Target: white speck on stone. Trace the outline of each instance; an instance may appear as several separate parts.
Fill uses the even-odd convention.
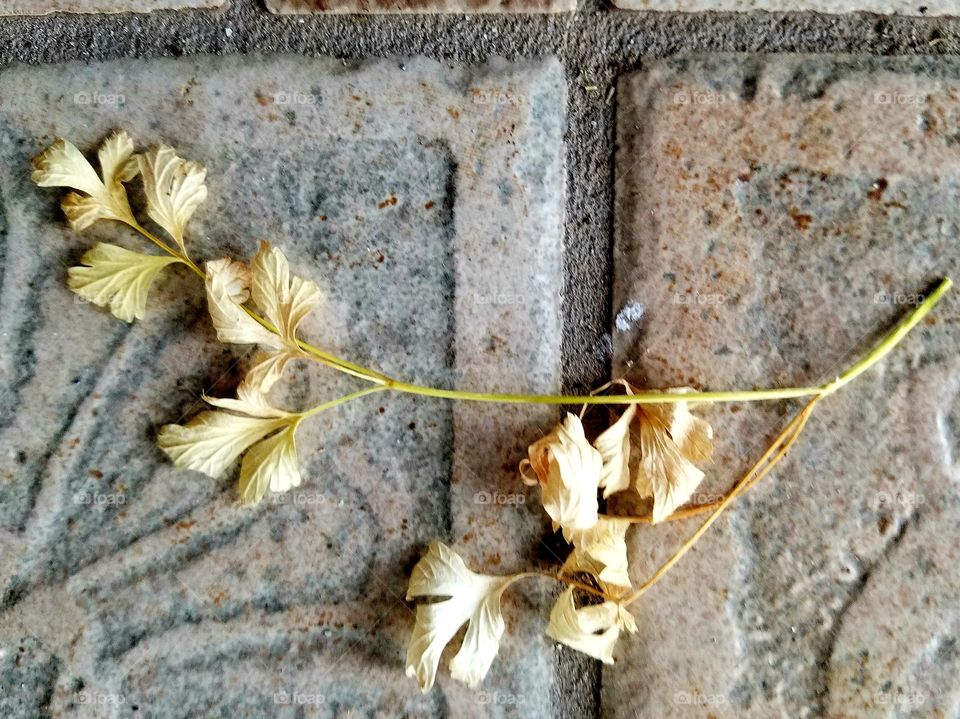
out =
[[[228,38],[232,36],[233,33],[232,28],[228,27],[226,28],[225,29],[225,33]]]
[[[615,323],[616,329],[620,332],[628,332],[633,326],[633,324],[642,318],[646,308],[640,303],[635,301],[631,301],[622,308],[615,318]]]

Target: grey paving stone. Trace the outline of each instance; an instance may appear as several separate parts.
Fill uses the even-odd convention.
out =
[[[909,58],[710,56],[657,63],[620,81],[619,94],[614,314],[633,307],[613,334],[615,369],[651,387],[688,385],[716,389],[818,384],[837,375],[938,278],[960,274],[960,137],[960,65],[953,59]],[[603,706],[607,717],[922,717],[954,714],[958,702],[956,641],[960,623],[958,428],[960,413],[960,302],[953,295],[883,364],[823,403],[790,458],[736,506],[641,604],[639,641],[626,645],[620,664],[603,669]],[[707,411],[718,438],[718,452],[696,501],[725,491],[756,460],[795,404],[717,406]],[[699,523],[692,520],[635,534],[640,576],[650,574]]]
[[[345,13],[413,13],[417,14],[432,13],[546,13],[572,11],[577,9],[577,0],[265,0],[271,12],[282,14]]]
[[[295,268],[322,284],[327,302],[304,329],[316,343],[415,381],[502,390],[558,390],[565,83],[560,63],[550,60],[469,67],[420,59],[359,64],[282,56],[140,61],[9,68],[0,72],[0,235],[3,239],[0,474],[0,646],[6,663],[24,640],[38,643],[29,667],[0,679],[4,706],[50,707],[55,716],[437,716],[549,716],[554,653],[538,622],[519,621],[549,588],[535,585],[506,595],[508,626],[500,658],[479,692],[451,683],[445,669],[434,692],[424,696],[402,670],[413,614],[402,601],[409,571],[428,539],[446,539],[476,568],[506,572],[535,562],[545,517],[534,505],[489,501],[490,494],[516,492],[515,463],[554,411],[460,405],[408,396],[373,396],[317,417],[297,433],[305,479],[300,489],[252,508],[237,506],[233,477],[219,481],[173,470],[153,444],[157,427],[200,410],[199,392],[230,393],[247,359],[214,341],[199,285],[183,273],[159,281],[148,318],[129,327],[96,308],[77,303],[65,287],[65,271],[96,238],[137,246],[135,237],[102,223],[78,237],[61,221],[56,193],[31,186],[28,160],[58,134],[91,149],[114,127],[125,127],[143,146],[162,140],[208,166],[210,195],[190,225],[196,257],[249,256],[262,238],[282,246]],[[299,367],[288,387],[290,406],[315,404],[356,386],[318,367]]]
[[[807,11],[822,13],[841,14],[858,12],[882,14],[896,14],[908,16],[951,16],[960,15],[960,4],[954,0],[936,0],[929,2],[922,0],[614,0],[615,6],[630,10],[677,11],[683,12],[738,11],[802,12]]]
[[[0,15],[42,15],[61,12],[72,13],[111,13],[132,12],[141,13],[159,10],[175,10],[191,8],[216,8],[226,6],[230,0],[1,0],[0,5]]]

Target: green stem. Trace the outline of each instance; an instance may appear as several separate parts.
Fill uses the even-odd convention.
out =
[[[933,308],[951,288],[953,283],[949,278],[944,278],[930,295],[884,337],[869,354],[845,371],[842,375],[822,389],[822,394],[827,395],[842,387],[881,361]]]
[[[535,404],[544,405],[600,405],[663,404],[683,402],[745,402],[778,400],[827,395],[842,387],[879,362],[923,319],[952,287],[951,279],[943,279],[933,292],[876,345],[870,353],[833,381],[823,386],[708,392],[692,391],[680,393],[656,391],[622,395],[558,395],[478,392],[439,388],[404,382],[334,355],[299,339],[297,343],[301,350],[317,361],[338,371],[373,383],[380,389],[389,389],[398,392],[442,399],[482,402]],[[205,273],[190,258],[174,249],[135,222],[131,227],[162,249],[190,267],[200,277],[205,278]],[[279,335],[278,329],[260,315],[245,307],[246,313],[270,331]]]
[[[386,390],[386,387],[378,385],[353,392],[338,398],[319,405],[309,410],[299,413],[298,416],[302,420],[327,410],[346,403],[358,398],[382,391]]]
[[[482,402],[519,403],[555,405],[579,404],[602,405],[657,404],[684,402],[740,402],[785,399],[811,396],[821,393],[822,389],[818,387],[787,388],[721,392],[701,392],[693,391],[681,393],[657,391],[636,393],[629,395],[557,395],[490,393],[453,390],[423,386],[390,380],[386,386],[395,391],[437,398]]]

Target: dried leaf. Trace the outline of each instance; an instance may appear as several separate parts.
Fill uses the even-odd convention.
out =
[[[284,492],[300,485],[301,479],[295,440],[295,433],[300,421],[294,421],[286,426],[278,433],[252,446],[244,456],[241,467],[239,489],[241,501],[245,503],[258,503],[268,489],[275,492]]]
[[[654,496],[653,522],[663,521],[688,500],[705,475],[693,462],[709,460],[713,449],[712,430],[709,424],[691,413],[686,402],[639,406],[637,417],[640,459],[635,479],[635,488],[641,496]],[[670,392],[684,392],[689,390],[675,389]]]
[[[242,263],[226,259],[206,262],[206,287],[209,312],[219,340],[226,343],[249,344],[260,344],[278,350],[283,348],[282,340],[255,320],[243,309],[242,304],[247,298],[250,275],[248,268]]]
[[[142,174],[149,216],[175,240],[182,252],[186,254],[183,232],[187,223],[198,206],[208,196],[205,183],[206,169],[200,165],[177,156],[173,148],[164,145],[150,149],[139,157],[139,167]]]
[[[631,525],[629,520],[621,519],[601,518],[593,528],[580,532],[574,532],[572,538],[574,549],[564,566],[564,570],[568,572],[584,571],[592,574],[604,585],[619,588],[630,588],[631,584],[628,569],[628,556],[625,536]]]
[[[614,663],[613,652],[617,640],[621,631],[636,632],[637,628],[632,615],[621,605],[610,601],[577,609],[574,599],[573,587],[570,587],[561,594],[551,612],[548,626],[546,630],[547,635],[559,642],[608,664]]]
[[[321,300],[321,292],[316,283],[290,274],[288,261],[280,250],[272,247],[266,242],[262,242],[259,250],[252,263],[252,283],[251,292],[253,301],[262,311],[266,319],[278,330],[288,350],[296,354],[300,352],[296,336],[297,329],[301,321]]]
[[[604,489],[603,495],[605,499],[614,493],[629,489],[630,485],[630,472],[629,467],[631,440],[630,435],[631,425],[636,415],[637,405],[630,405],[616,422],[599,435],[594,442],[594,446],[600,453],[603,463],[600,478],[599,486]]]
[[[68,271],[68,286],[81,297],[100,306],[107,306],[116,317],[128,322],[144,317],[150,287],[157,274],[169,265],[181,261],[174,257],[149,255],[131,251],[112,244],[98,243],[81,257],[82,266],[71,267]]]
[[[416,622],[408,649],[406,675],[417,679],[422,691],[426,692],[433,686],[443,650],[465,622],[469,624],[459,651],[450,664],[451,675],[457,680],[474,687],[485,677],[499,649],[499,642],[505,628],[500,605],[502,593],[516,577],[494,577],[471,572],[457,554],[443,543],[433,542],[426,554],[413,569],[407,594],[407,600],[435,598],[444,600],[418,604]]]
[[[159,433],[158,442],[161,449],[170,456],[177,468],[199,471],[215,478],[224,474],[241,454],[268,435],[289,425],[293,420],[288,417],[263,418],[237,415],[228,412],[208,411],[200,414],[185,425],[165,425]]]
[[[568,413],[563,423],[545,437],[530,446],[528,453],[530,458],[521,463],[521,473],[528,484],[540,482],[543,506],[553,521],[554,529],[562,528],[565,537],[569,542],[573,532],[590,529],[597,523],[598,505],[597,495],[602,467],[602,455],[587,441],[581,421],[575,414]],[[533,470],[535,477],[532,481],[528,474],[529,469]]]
[[[45,151],[34,159],[33,181],[42,187],[68,187],[85,194],[69,193],[62,202],[62,207],[72,227],[77,230],[83,230],[99,219],[109,219],[135,223],[129,204],[126,191],[122,183],[131,179],[136,175],[137,166],[133,154],[133,143],[125,132],[117,131],[105,140],[98,153],[103,179],[99,177],[91,165],[75,146],[60,137]]]

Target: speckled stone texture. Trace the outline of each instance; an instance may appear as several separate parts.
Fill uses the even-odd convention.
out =
[[[633,10],[676,11],[682,12],[739,11],[800,12],[835,13],[839,14],[856,12],[924,17],[960,15],[960,3],[953,0],[847,0],[612,0],[617,7]]]
[[[53,13],[115,13],[130,12],[141,13],[159,10],[175,10],[191,8],[216,8],[225,6],[230,0],[0,0],[0,15],[43,15]]]
[[[655,63],[620,82],[614,296],[615,371],[650,387],[691,386],[716,390],[818,384],[832,378],[855,359],[939,277],[960,275],[960,64],[956,60],[793,56],[711,56]],[[603,675],[603,715],[611,717],[814,717],[851,718],[955,716],[959,701],[957,635],[960,628],[960,507],[957,496],[960,411],[960,303],[954,293],[884,363],[820,405],[793,454],[711,529],[701,542],[639,605],[640,636]],[[717,453],[695,501],[706,502],[728,489],[758,456],[797,404],[782,402],[763,405],[724,405],[704,410],[716,430]],[[697,519],[636,532],[637,576],[650,574],[699,523]]]
[[[325,288],[326,304],[305,324],[305,335],[320,345],[415,381],[502,390],[558,391],[565,77],[554,60],[468,66],[418,59],[349,64],[327,58],[200,58],[4,69],[0,74],[0,236],[3,240],[0,448],[0,715],[103,717],[549,716],[555,652],[538,621],[519,621],[547,604],[549,586],[518,587],[504,598],[508,627],[497,662],[479,692],[449,681],[445,664],[437,688],[425,696],[402,672],[413,613],[402,601],[408,574],[428,539],[441,538],[457,547],[472,566],[498,573],[536,564],[545,517],[535,503],[517,500],[516,460],[556,413],[550,410],[453,404],[410,396],[371,396],[304,423],[298,435],[305,481],[299,489],[250,508],[237,506],[233,476],[219,481],[173,469],[153,444],[158,426],[198,412],[201,391],[229,394],[250,358],[242,349],[215,343],[197,281],[178,271],[158,282],[148,319],[130,326],[75,300],[65,287],[65,271],[96,238],[140,246],[130,232],[101,223],[80,237],[68,230],[57,208],[58,192],[35,188],[29,181],[29,159],[59,134],[91,151],[111,128],[124,126],[143,146],[163,139],[208,167],[210,195],[189,226],[195,256],[250,255],[261,238],[283,247],[293,266]],[[290,407],[311,406],[357,385],[312,365],[295,370],[283,398]]]
[[[272,12],[280,14],[342,13],[544,13],[571,11],[577,8],[576,0],[266,0],[268,9]]]

